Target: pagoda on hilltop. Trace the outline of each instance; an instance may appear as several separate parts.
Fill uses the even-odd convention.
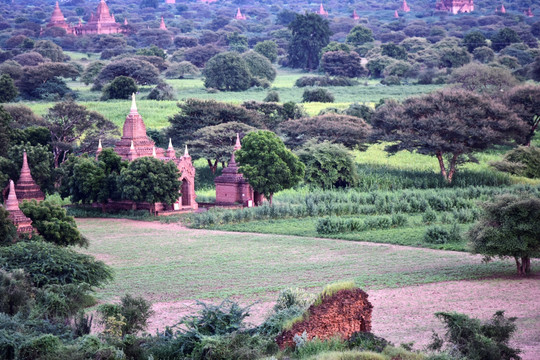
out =
[[[360,18],[358,14],[356,12],[354,8],[353,13],[351,17],[353,17],[351,18],[355,20],[359,20]]]
[[[246,20],[247,18],[246,16],[241,13],[240,8],[237,8],[237,12],[234,18],[237,20]]]
[[[403,2],[400,8],[402,11],[406,12],[410,12],[410,8],[407,3],[406,0],[403,0]]]
[[[146,133],[146,128],[142,117],[138,112],[136,104],[135,94],[133,94],[130,112],[127,116],[123,126],[123,134],[121,138],[115,145],[115,152],[124,160],[131,161],[143,157],[153,157],[165,161],[173,161],[177,167],[181,175],[179,179],[182,183],[181,188],[181,198],[176,202],[172,204],[156,204],[156,211],[166,210],[197,209],[199,205],[195,202],[196,197],[194,184],[195,182],[195,169],[192,162],[186,145],[183,157],[177,158],[171,140],[169,140],[169,145],[167,150],[155,147],[155,142],[148,137]],[[117,208],[121,208],[127,202],[111,202],[110,207]],[[146,204],[136,204],[130,203],[128,209],[134,207],[143,209]],[[101,141],[98,146],[97,154],[101,153]]]
[[[436,4],[436,9],[440,11],[447,11],[453,14],[464,13],[469,13],[474,11],[474,5],[473,0],[442,0]]]
[[[316,13],[321,16],[326,17],[328,16],[328,12],[324,9],[322,1],[319,8],[319,9]]]
[[[68,34],[78,35],[79,36],[93,34],[109,34],[122,33],[121,24],[117,23],[113,15],[111,15],[108,7],[104,0],[100,0],[96,12],[91,14],[89,21],[84,25],[80,19],[78,24],[74,26],[69,25],[65,20],[57,1],[51,19],[47,25],[48,28],[53,27],[59,27],[65,29]]]
[[[228,166],[222,171],[222,175],[216,177],[214,181],[216,186],[216,205],[240,205],[249,207],[260,204],[263,199],[262,196],[254,191],[248,182],[239,171],[238,165],[235,160],[235,152],[241,148],[239,134],[237,134],[236,141]]]
[[[9,194],[5,204],[6,209],[9,213],[8,217],[14,224],[17,228],[17,233],[32,233],[33,229],[32,225],[32,221],[20,210],[19,206],[19,202],[17,198],[15,187],[13,180],[10,180],[9,187]]]

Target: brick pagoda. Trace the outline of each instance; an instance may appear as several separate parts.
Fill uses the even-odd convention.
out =
[[[32,233],[33,229],[32,225],[32,221],[27,217],[24,214],[19,207],[19,202],[17,198],[14,181],[10,179],[9,190],[9,194],[7,199],[5,203],[6,209],[9,213],[9,218],[14,224],[17,228],[17,233]]]
[[[407,3],[406,0],[403,0],[403,2],[400,8],[400,10],[404,11],[405,12],[410,12],[410,8]]]
[[[447,11],[453,14],[464,13],[468,13],[474,11],[474,5],[473,0],[442,0],[436,4],[436,9],[442,11]]]
[[[316,13],[319,15],[324,16],[322,17],[326,17],[328,16],[328,12],[324,9],[322,2],[321,3],[319,9]]]
[[[186,209],[197,209],[199,205],[195,202],[196,197],[194,185],[195,179],[195,169],[186,146],[183,157],[177,158],[171,140],[169,140],[169,145],[167,150],[155,147],[155,142],[148,137],[146,133],[146,128],[142,117],[138,112],[136,104],[135,96],[133,93],[132,98],[132,103],[130,111],[126,118],[123,128],[123,134],[120,141],[115,144],[115,152],[125,160],[132,161],[141,157],[150,156],[165,161],[173,161],[176,165],[181,174],[179,179],[182,183],[181,191],[182,195],[176,203],[172,204],[161,204],[159,210],[170,208],[175,210]],[[101,151],[98,145],[98,153]]]
[[[246,16],[241,13],[240,8],[237,8],[237,12],[234,18],[237,20],[246,20],[247,18]]]
[[[351,19],[357,20],[361,19],[360,18],[358,14],[357,14],[355,9],[353,9],[353,13],[351,17],[353,18]]]
[[[23,162],[19,178],[16,184],[15,189],[16,194],[19,201],[34,199],[40,201],[45,199],[45,195],[40,188],[34,181],[31,175],[30,169],[28,165],[27,156],[26,150],[23,153]]]

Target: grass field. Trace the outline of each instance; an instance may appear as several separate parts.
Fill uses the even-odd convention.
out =
[[[99,291],[99,299],[109,301],[127,292],[137,294],[153,301],[177,301],[189,299],[207,299],[237,296],[244,298],[273,299],[276,291],[291,287],[314,288],[339,280],[354,280],[362,287],[368,289],[391,288],[417,284],[495,276],[510,276],[515,270],[512,261],[495,261],[488,264],[483,264],[480,257],[462,253],[335,240],[275,235],[225,233],[220,231],[190,230],[175,224],[165,224],[112,219],[78,219],[78,225],[82,233],[90,239],[90,246],[85,252],[111,265],[115,271],[115,281]],[[538,266],[538,261],[534,261],[533,267]]]

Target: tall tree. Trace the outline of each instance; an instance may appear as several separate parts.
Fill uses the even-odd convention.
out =
[[[119,181],[119,187],[122,192],[122,198],[138,202],[146,202],[153,205],[158,202],[162,202],[167,204],[171,204],[178,200],[180,193],[181,182],[178,180],[180,176],[178,169],[173,161],[169,161],[165,162],[151,157],[142,157],[130,162],[127,168],[121,170]],[[155,212],[151,206],[150,212]]]
[[[304,15],[298,14],[294,20],[288,26],[292,32],[292,36],[289,45],[289,52],[288,57],[291,68],[303,68],[309,70],[315,70],[319,65],[321,49],[328,45],[330,41],[331,31],[329,27],[329,21],[316,14],[306,12]]]
[[[392,154],[402,150],[415,151],[424,154],[436,156],[439,162],[442,176],[451,184],[459,161],[469,161],[474,160],[471,156],[473,152],[487,149],[499,144],[504,144],[513,141],[521,143],[527,133],[527,124],[502,105],[493,100],[471,92],[460,90],[443,90],[419,97],[408,98],[401,104],[391,100],[379,107],[371,119],[372,126],[377,130],[376,135],[380,140],[390,141],[395,143],[386,147],[386,151]],[[445,157],[449,157],[448,164],[445,164]]]
[[[90,150],[89,144],[97,144],[98,139],[108,137],[118,133],[117,126],[97,112],[88,110],[85,106],[80,105],[72,101],[68,101],[55,104],[45,117],[48,123],[48,127],[51,132],[55,169],[66,159],[69,153],[74,151],[77,142],[82,141],[81,149],[83,153]]]
[[[524,121],[530,126],[529,131],[524,141],[523,145],[530,146],[531,141],[534,136],[537,129],[540,124],[540,86],[527,84],[525,85],[518,86],[510,90],[510,91],[506,97],[506,105],[512,110]]]
[[[528,197],[520,197],[512,195],[505,195],[498,198],[494,201],[483,205],[485,213],[481,220],[473,226],[469,232],[473,253],[482,254],[488,259],[495,257],[514,257],[516,264],[518,275],[527,275],[531,272],[530,258],[540,256],[540,214],[540,198],[529,193]]]
[[[214,55],[206,64],[202,74],[205,78],[204,82],[204,86],[208,88],[213,88],[224,91],[240,91],[247,90],[251,85],[251,81],[252,77],[246,62],[237,52],[227,52]]]
[[[305,166],[284,144],[280,138],[272,132],[263,130],[259,130],[248,134],[244,137],[241,149],[236,152],[236,159],[240,165],[239,171],[246,177],[253,189],[268,198],[271,205],[274,193],[284,189],[291,188],[301,181],[304,175]]]

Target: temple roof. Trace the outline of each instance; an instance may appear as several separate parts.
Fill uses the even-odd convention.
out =
[[[15,189],[16,194],[20,201],[29,199],[44,200],[45,197],[39,186],[35,183],[31,175],[30,169],[28,165],[26,150],[23,153],[23,162],[19,179],[17,182]]]
[[[51,17],[51,22],[65,22],[65,19],[57,1],[54,8],[53,13]]]

